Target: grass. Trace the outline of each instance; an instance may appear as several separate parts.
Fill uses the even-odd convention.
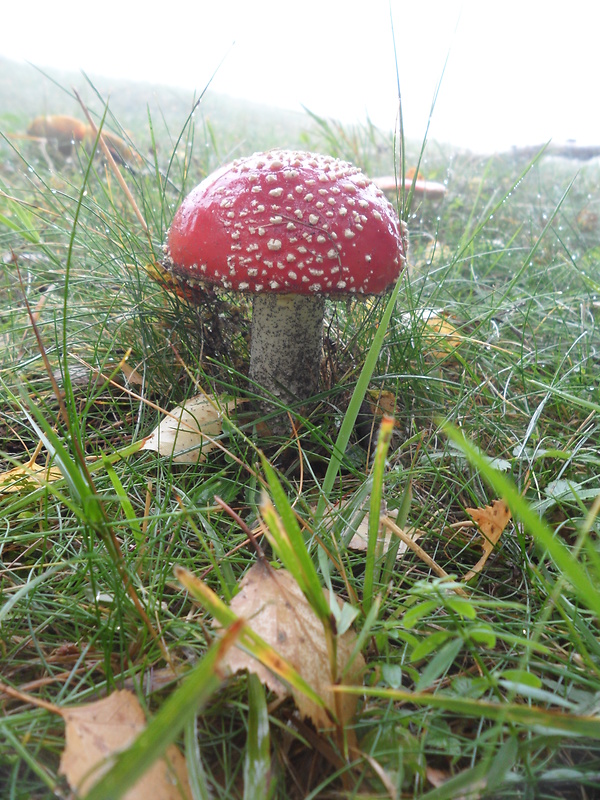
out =
[[[67,163],[10,134],[25,130],[30,99],[5,112],[0,150],[1,354],[0,448],[4,471],[27,462],[42,439],[37,463],[45,466],[50,451],[64,478],[41,486],[28,483],[0,495],[0,643],[2,683],[60,706],[90,702],[119,687],[134,687],[153,721],[142,744],[119,760],[111,781],[94,796],[109,797],[166,745],[165,731],[184,747],[196,797],[273,797],[584,798],[599,796],[600,756],[597,698],[600,690],[598,514],[598,302],[598,163],[578,164],[542,155],[530,163],[511,153],[484,157],[430,142],[420,167],[427,177],[449,182],[443,203],[414,202],[406,218],[411,233],[410,274],[398,287],[398,302],[330,303],[321,402],[294,441],[265,445],[244,406],[207,462],[186,467],[150,452],[127,454],[126,448],[156,427],[160,412],[199,391],[246,397],[249,310],[244,300],[226,297],[196,309],[151,278],[146,265],[160,259],[166,231],[178,203],[202,176],[229,157],[280,144],[323,150],[356,162],[371,174],[394,173],[394,139],[367,125],[350,130],[311,116],[276,127],[258,112],[242,135],[235,111],[213,120],[202,104],[190,118],[191,104],[166,111],[130,103],[123,118],[91,82],[84,100],[115,134],[128,130],[144,161],[141,169],[122,171],[148,229],[146,233],[108,166],[80,151]],[[296,715],[291,701],[274,706],[254,678],[218,682],[218,656],[207,614],[173,577],[174,566],[200,577],[226,603],[256,557],[227,505],[252,529],[261,513],[261,487],[265,479],[284,528],[293,539],[309,597],[318,608],[314,582],[331,587],[353,605],[367,665],[357,715],[349,725],[359,749],[340,762],[335,733],[318,733]],[[65,728],[59,716],[6,696],[0,731],[0,783],[3,799],[65,796],[67,782],[57,773]],[[480,558],[477,536],[456,524],[468,519],[465,508],[488,505],[498,496],[508,501],[514,517],[482,572],[465,587],[459,580]],[[375,540],[379,493],[405,526],[426,531],[418,544],[454,579],[442,579],[411,550],[397,563],[378,552]],[[393,403],[394,427],[376,449],[378,422],[364,396]],[[371,522],[367,554],[347,547],[360,507]],[[58,89],[56,110],[79,115],[72,97]],[[169,661],[192,676],[178,686],[165,666]],[[417,163],[421,146],[407,143],[407,167]],[[295,561],[280,542],[277,560]],[[129,384],[123,374],[124,361],[136,370]],[[195,720],[188,710],[203,701]]]

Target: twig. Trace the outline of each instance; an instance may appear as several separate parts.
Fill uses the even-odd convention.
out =
[[[382,525],[391,531],[425,563],[439,576],[445,578],[449,578],[448,573],[433,560],[429,555],[388,516],[382,516],[381,521]],[[468,596],[466,592],[460,587],[453,587],[454,591],[461,596]]]
[[[252,544],[260,560],[266,562],[266,557],[262,548],[257,539],[255,532],[253,532],[245,522],[224,500],[217,495],[214,495],[214,502],[222,508],[240,527]]]

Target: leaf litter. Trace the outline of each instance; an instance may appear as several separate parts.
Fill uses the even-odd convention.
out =
[[[71,787],[83,798],[92,787],[113,764],[112,757],[129,746],[146,726],[146,717],[137,697],[128,690],[118,690],[102,700],[79,706],[59,709],[66,725],[66,741],[60,764],[60,772],[66,776]],[[184,757],[174,745],[169,745],[165,757],[155,761],[133,787],[123,795],[124,800],[180,800],[192,797]]]
[[[175,463],[195,463],[206,460],[206,454],[219,446],[213,441],[223,433],[223,423],[225,418],[236,406],[236,400],[225,401],[202,394],[193,397],[168,412],[162,421],[144,441],[141,450],[151,450],[165,456],[170,456]]]
[[[481,535],[483,554],[476,564],[462,578],[462,582],[467,582],[481,572],[494,549],[511,518],[511,512],[506,502],[501,499],[496,499],[490,505],[479,508],[465,508],[472,520],[459,522],[452,525],[453,528],[477,527]],[[426,531],[414,528],[404,529],[398,526],[395,519],[388,512],[384,501],[382,508],[378,538],[385,553],[389,549],[393,535],[401,539],[395,559],[401,560],[409,548],[441,578],[449,577],[448,573],[441,567],[417,544],[417,540],[426,535]],[[358,525],[348,545],[349,548],[358,551],[366,551],[368,543],[368,516],[365,516]]]
[[[479,560],[469,572],[463,576],[463,581],[467,582],[481,572],[483,568],[511,518],[511,512],[506,502],[501,499],[496,499],[491,505],[480,508],[465,508],[466,512],[470,515],[474,523],[478,528],[481,534],[483,554]],[[459,525],[464,528],[464,522]]]
[[[20,691],[0,682],[0,691],[21,701],[37,706],[62,717],[65,723],[65,745],[60,759],[59,772],[65,776],[72,790],[76,792],[78,797],[85,798],[93,787],[113,765],[115,756],[129,747],[146,727],[146,715],[135,694],[128,690],[118,690],[98,701],[71,707],[61,707]],[[123,800],[191,800],[192,796],[185,759],[175,744],[166,747],[165,756],[155,761],[127,792],[122,795]]]
[[[336,637],[336,676],[332,676],[331,663],[323,625],[311,607],[291,573],[284,569],[273,569],[264,559],[260,559],[241,580],[239,592],[233,599],[229,607],[239,616],[245,618],[252,630],[277,651],[323,699],[326,705],[341,723],[347,723],[354,715],[358,698],[349,694],[342,694],[342,700],[336,699],[332,688],[333,682],[360,686],[365,664],[362,654],[353,652],[357,637],[351,629]],[[316,727],[328,727],[332,724],[326,712],[298,690],[289,688],[261,663],[238,647],[233,647],[225,656],[221,664],[235,673],[245,670],[253,673],[282,700],[291,694],[301,715],[310,718]]]

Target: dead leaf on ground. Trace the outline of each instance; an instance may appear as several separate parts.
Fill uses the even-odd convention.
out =
[[[143,378],[136,369],[130,366],[126,363],[122,362],[120,366],[124,376],[128,384],[133,385],[143,385]]]
[[[55,467],[45,467],[37,464],[30,460],[27,464],[17,466],[12,469],[0,474],[0,495],[12,493],[26,493],[46,484],[62,479],[62,474],[59,468]]]
[[[117,691],[100,701],[75,707],[59,709],[66,724],[66,744],[60,760],[60,772],[65,775],[72,789],[76,790],[79,796],[84,797],[112,764],[111,757],[128,747],[146,726],[146,716],[135,695],[127,690]],[[166,757],[155,762],[141,778],[123,796],[123,800],[180,800],[192,797],[184,758],[176,746],[172,745],[166,749]]]
[[[408,327],[416,323],[423,323],[420,331],[421,339],[421,348],[428,354],[437,359],[441,359],[456,350],[465,339],[453,324],[448,321],[446,313],[440,309],[424,308],[419,311],[415,320],[412,314],[403,314],[401,318],[402,323]]]
[[[327,706],[343,722],[348,722],[354,715],[358,697],[341,693],[337,700],[330,688],[333,682],[330,670],[329,656],[323,626],[309,604],[291,573],[284,569],[276,570],[260,560],[250,569],[241,582],[240,590],[231,603],[231,609],[239,616],[244,618],[251,629],[276,650],[325,701]],[[262,664],[235,646],[229,650],[221,663],[234,673],[245,670],[255,673],[263,683],[281,698],[290,695],[290,689]],[[329,727],[330,721],[325,711],[298,691],[292,690],[293,697],[301,714],[311,719],[316,727]],[[355,632],[348,630],[337,638],[337,672],[341,675],[347,666],[356,641]],[[365,664],[360,652],[352,662],[342,682],[347,685],[359,685]]]
[[[179,463],[193,463],[206,460],[206,454],[218,446],[211,440],[222,434],[224,417],[235,408],[236,400],[228,402],[202,394],[187,400],[183,405],[174,407],[159,425],[145,440],[141,450],[152,450],[166,456],[172,456],[173,461]]]
[[[505,501],[497,498],[491,505],[480,508],[465,508],[466,512],[472,517],[482,535],[483,554],[475,566],[463,577],[463,581],[468,581],[481,571],[511,518],[511,512]]]
[[[365,401],[369,409],[370,413],[380,421],[381,417],[385,415],[395,418],[397,412],[396,405],[397,395],[389,390],[368,390],[365,397]],[[394,418],[394,425],[397,429],[401,427],[401,423]]]
[[[158,262],[150,262],[144,265],[144,268],[151,279],[158,283],[169,292],[176,295],[181,299],[188,301],[191,296],[189,291],[186,292],[185,285],[177,280],[175,277]]]

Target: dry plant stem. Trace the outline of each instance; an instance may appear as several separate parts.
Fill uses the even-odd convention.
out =
[[[239,515],[221,498],[217,495],[214,495],[214,502],[218,505],[235,521],[246,535],[253,546],[259,559],[266,562],[266,556],[254,533]]]
[[[0,691],[24,703],[33,705],[44,709],[52,713],[60,715],[61,711],[59,707],[53,704],[29,694],[20,691],[0,681]]]
[[[441,567],[409,536],[392,520],[388,516],[383,516],[381,520],[382,525],[390,530],[426,564],[439,576],[445,578],[450,578],[447,572]],[[459,587],[454,587],[454,591],[461,596],[468,596],[466,592]]]

